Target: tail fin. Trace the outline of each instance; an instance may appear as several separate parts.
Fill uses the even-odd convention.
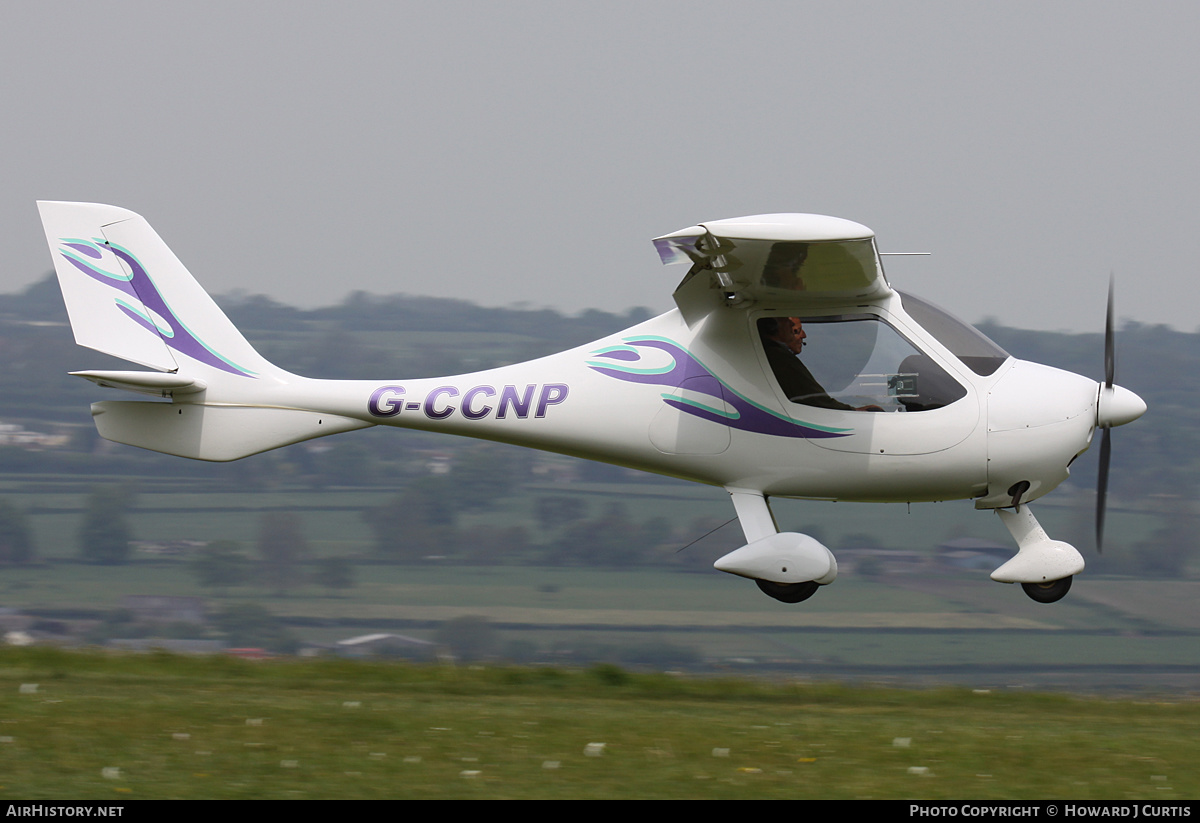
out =
[[[303,408],[269,407],[270,389],[301,380],[269,363],[257,353],[143,218],[132,212],[108,205],[62,202],[39,202],[39,209],[75,337],[81,345],[158,370],[154,372],[87,371],[74,373],[101,385],[172,398],[175,403],[106,401],[91,406],[100,435],[116,442],[194,459],[228,461],[309,439],[370,426],[368,422]]]
[[[127,210],[107,205],[63,202],[38,202],[41,217],[77,343],[160,371],[187,374],[211,385],[232,379],[284,378],[289,376],[260,356],[180,262],[143,217]]]

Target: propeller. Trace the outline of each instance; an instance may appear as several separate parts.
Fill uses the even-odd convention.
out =
[[[1105,335],[1105,380],[1098,388],[1096,426],[1102,430],[1100,448],[1096,511],[1096,541],[1098,553],[1102,551],[1111,448],[1111,428],[1131,422],[1139,418],[1147,409],[1146,403],[1133,392],[1114,384],[1115,369],[1114,314],[1114,292],[1113,279],[1110,275]]]
[[[1096,488],[1096,552],[1104,553],[1104,512],[1109,493],[1109,460],[1112,456],[1112,427],[1125,425],[1146,413],[1146,402],[1132,392],[1112,383],[1116,374],[1116,346],[1112,332],[1112,275],[1109,279],[1109,310],[1104,322],[1104,383],[1098,386],[1099,390],[1096,399],[1096,427],[1103,430],[1100,436],[1100,468]]]
[[[1102,424],[1102,437],[1100,447],[1095,520],[1097,553],[1102,554],[1104,526],[1109,469],[1111,453],[1111,425],[1103,425],[1100,414],[1100,403],[1098,402],[1097,416],[1098,424]],[[1108,293],[1105,332],[1105,350],[1104,359],[1105,381],[1101,396],[1112,392],[1115,372],[1115,348],[1113,324],[1114,302],[1114,277],[1111,273]]]

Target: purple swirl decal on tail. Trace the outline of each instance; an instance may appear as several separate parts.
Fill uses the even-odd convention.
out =
[[[132,298],[132,302],[114,297],[117,307],[128,317],[147,330],[158,335],[168,347],[216,369],[240,376],[256,376],[254,372],[240,367],[218,354],[194,335],[167,304],[143,266],[133,254],[115,244],[63,238],[59,254],[76,268],[91,278]],[[80,255],[99,261],[103,260],[106,250],[126,264],[132,274],[115,273],[84,259]]]
[[[672,341],[662,338],[627,338],[625,347],[602,350],[593,353],[594,357],[623,362],[610,364],[597,360],[588,361],[589,368],[603,375],[628,382],[663,386],[709,396],[732,409],[728,411],[687,400],[681,393],[676,397],[664,395],[663,402],[682,412],[732,428],[772,436],[813,439],[849,436],[854,431],[802,423],[769,410],[734,391],[685,349]],[[657,349],[669,354],[674,363],[669,367],[645,368],[624,364],[641,362],[641,353],[630,347],[644,347]]]

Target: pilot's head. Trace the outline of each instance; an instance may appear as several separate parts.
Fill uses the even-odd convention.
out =
[[[786,347],[794,354],[799,354],[805,344],[806,334],[799,318],[777,317],[760,319],[758,324],[760,336],[765,340],[772,340]]]
[[[795,351],[797,355],[806,343],[806,332],[804,331],[801,319],[797,317],[789,318],[793,329],[793,338],[795,342]]]

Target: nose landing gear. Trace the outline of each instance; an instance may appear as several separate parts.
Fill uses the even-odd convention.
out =
[[[1012,509],[996,509],[997,513],[1019,545],[1018,554],[991,573],[992,580],[1006,583],[1021,583],[1026,595],[1039,603],[1053,603],[1065,596],[1071,587],[1073,576],[1084,570],[1084,560],[1077,550],[1069,544],[1050,539],[1034,517],[1027,504],[1021,504]]]

